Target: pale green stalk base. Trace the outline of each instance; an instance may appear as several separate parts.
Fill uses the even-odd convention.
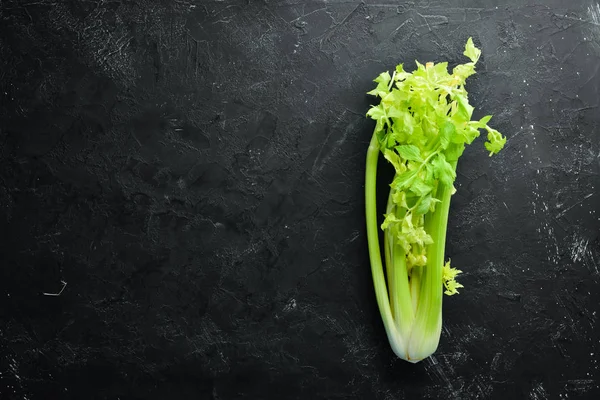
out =
[[[409,280],[404,249],[386,232],[384,236],[385,255],[387,274],[387,286],[384,275],[378,235],[379,231],[376,203],[377,164],[380,150],[376,135],[373,135],[367,153],[365,183],[365,203],[369,254],[373,280],[377,302],[391,348],[399,358],[414,363],[418,362],[434,353],[438,347],[442,324],[442,305],[443,287],[442,272],[448,216],[452,188],[440,185],[436,197],[442,201],[436,205],[435,212],[428,214],[425,219],[425,228],[434,241],[427,248],[428,259],[425,267],[413,268],[411,279]],[[388,203],[388,213],[392,206]]]

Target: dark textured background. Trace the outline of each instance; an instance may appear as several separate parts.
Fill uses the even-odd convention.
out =
[[[6,0],[0,1],[0,386],[0,399],[599,399],[600,223],[600,6],[594,1],[512,1],[470,0],[439,2],[276,1],[100,0],[95,1]],[[483,51],[478,73],[468,85],[478,116],[494,113],[493,125],[509,138],[504,151],[490,159],[479,140],[468,148],[460,162],[450,219],[447,254],[464,273],[462,294],[445,300],[443,336],[437,354],[415,366],[395,358],[388,345],[374,299],[367,254],[363,209],[364,157],[373,126],[364,116],[371,101],[365,94],[377,73],[414,60],[463,62],[462,49],[469,35]]]

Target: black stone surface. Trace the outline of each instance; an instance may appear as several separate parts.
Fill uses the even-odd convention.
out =
[[[275,1],[105,0],[90,1],[2,0],[0,12],[0,399],[599,399],[600,223],[600,7],[596,0],[567,1],[471,0],[440,2]],[[508,137],[506,149],[491,159],[478,140],[462,156],[450,215],[447,254],[464,273],[462,294],[445,300],[443,336],[436,355],[414,366],[395,358],[388,345],[374,298],[367,255],[363,208],[364,155],[374,125],[363,116],[372,100],[365,95],[377,73],[414,60],[463,62],[462,48],[470,35],[483,52],[478,73],[467,86],[478,115],[494,114],[493,124]]]

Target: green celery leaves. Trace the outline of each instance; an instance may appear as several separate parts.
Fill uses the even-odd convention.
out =
[[[470,121],[474,108],[470,105],[464,85],[466,78],[475,73],[475,65],[480,58],[481,52],[469,37],[463,54],[472,62],[458,65],[449,74],[446,62],[421,64],[417,61],[417,69],[411,73],[405,71],[403,64],[399,64],[391,76],[386,70],[373,81],[377,83],[377,87],[368,93],[381,99],[380,104],[372,107],[366,114],[378,122],[378,136],[380,148],[386,159],[395,167],[396,175],[391,185],[393,191],[406,191],[413,200],[411,207],[396,206],[395,211],[400,221],[412,212],[423,214],[435,208],[437,185],[454,186],[456,162],[462,154],[466,145],[471,144],[480,134],[479,128],[487,130],[487,141],[485,147],[491,155],[500,152],[507,139],[487,125],[492,116],[486,116],[477,121]]]

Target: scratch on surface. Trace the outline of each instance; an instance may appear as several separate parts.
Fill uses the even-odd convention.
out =
[[[595,5],[589,5],[587,14],[588,12],[589,21],[585,21],[590,25],[590,39],[593,45],[598,49],[600,48],[600,4],[596,3]]]
[[[364,5],[364,3],[363,2],[359,2],[354,9],[347,14],[342,20],[339,24],[334,22],[334,26],[328,29],[324,34],[319,37],[320,41],[320,47],[324,46],[323,45],[323,41],[329,39],[329,38],[338,28],[342,26],[348,22],[351,17],[355,14],[360,7]]]
[[[595,255],[590,252],[587,253],[587,254],[593,266],[597,276],[600,272],[596,263],[594,256]]]
[[[366,366],[371,365],[371,361],[376,355],[375,346],[369,345],[365,337],[364,327],[359,325],[353,325],[351,317],[346,312],[346,318],[337,319],[329,315],[316,315],[317,318],[322,321],[337,335],[341,337],[346,349],[346,354],[341,358],[344,363],[349,357],[353,360],[361,365]]]
[[[593,25],[597,27],[598,32],[600,35],[600,3],[597,3],[597,4],[589,6],[588,9],[588,14],[590,18],[589,22]]]
[[[446,16],[440,15],[424,15],[418,12],[417,11],[417,15],[419,15],[424,21],[429,31],[432,31],[432,26],[443,25],[448,23],[448,19]],[[432,24],[429,23],[429,20],[432,20]]]
[[[54,293],[44,292],[43,295],[47,296],[51,296],[56,297],[60,296],[66,287],[68,283],[63,280],[61,280],[62,287],[59,291]]]
[[[322,168],[322,162],[321,165],[317,167],[317,164],[320,158],[323,151],[324,145],[320,148],[319,152],[315,158],[312,168],[313,174],[318,168],[319,172]],[[327,143],[332,133],[331,130],[326,137],[324,143],[325,144]]]
[[[289,24],[292,24],[303,18],[304,18],[318,12],[323,11],[327,9],[327,7],[323,7],[318,9],[317,9],[305,14],[301,15],[298,17],[290,21],[289,20]]]
[[[469,362],[469,357],[467,353],[459,351],[451,353],[439,354],[439,357],[443,359],[443,363],[445,367],[449,370],[451,376],[455,374],[455,367],[460,367],[464,365]]]
[[[412,18],[408,18],[408,19],[404,21],[395,29],[390,33],[389,37],[393,37],[403,26],[407,24],[407,23],[414,22]]]
[[[580,394],[584,394],[594,387],[596,381],[592,379],[574,379],[566,381],[565,390],[568,392]]]
[[[337,25],[332,29],[335,29],[340,26],[346,23],[349,19],[360,7],[364,5],[363,1],[359,2],[353,10],[347,14],[339,24],[335,24]]]
[[[558,305],[565,310],[566,314],[566,316],[568,319],[570,323],[569,325],[575,336],[578,338],[580,337],[580,334],[576,326],[576,322],[573,318],[568,308],[563,300],[560,296],[561,295],[556,295],[554,296],[556,300]]]
[[[491,393],[493,389],[491,383],[486,380],[482,375],[478,375],[473,380],[471,385],[466,389],[469,390],[473,386],[478,392],[477,398],[483,399],[488,398]]]
[[[455,390],[450,379],[437,360],[435,356],[431,355],[427,360],[428,364],[426,367],[427,373],[436,377],[445,384],[452,394],[454,399],[458,394]]]
[[[490,366],[491,371],[495,372],[498,371],[501,355],[502,354],[497,352],[494,356]]]
[[[556,219],[560,218],[561,217],[567,212],[576,206],[582,203],[586,200],[594,195],[594,193],[590,193],[586,195],[580,200],[562,211],[558,214],[557,213]]]
[[[582,261],[586,253],[587,247],[589,243],[589,239],[586,239],[582,237],[578,237],[580,238],[576,238],[571,248],[571,257],[574,262]]]
[[[530,400],[546,400],[547,398],[547,394],[544,388],[542,383],[541,382],[534,386],[529,395]]]
[[[337,140],[335,142],[330,150],[325,152],[323,150],[328,143],[335,128],[329,132],[318,154],[313,163],[312,170],[313,176],[315,172],[320,172],[323,167],[334,153],[340,149],[347,139],[348,135],[355,127],[355,123],[351,121],[351,123],[347,125],[341,137]],[[343,111],[338,119],[338,122],[343,121],[347,111]]]

